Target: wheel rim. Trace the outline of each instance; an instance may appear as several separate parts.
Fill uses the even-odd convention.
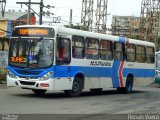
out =
[[[78,91],[79,91],[80,86],[79,86],[78,82],[74,82],[73,85],[72,91],[76,93]]]
[[[133,81],[129,80],[127,82],[127,90],[130,91],[132,90],[132,82]]]

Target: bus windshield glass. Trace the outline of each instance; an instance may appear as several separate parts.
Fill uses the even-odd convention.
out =
[[[40,38],[11,38],[10,44],[9,55],[9,65],[16,66],[16,67],[20,67],[39,68],[48,67],[52,65],[53,61],[53,39],[46,38],[48,39]]]

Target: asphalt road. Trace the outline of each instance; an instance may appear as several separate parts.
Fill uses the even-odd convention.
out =
[[[104,118],[106,116],[110,116],[109,118],[115,119],[113,118],[115,117],[120,119],[124,115],[127,120],[130,114],[159,114],[160,108],[160,87],[157,85],[153,85],[145,87],[140,87],[134,88],[133,92],[130,94],[125,94],[119,93],[115,90],[113,89],[109,89],[104,91],[99,94],[97,94],[90,92],[85,92],[79,97],[74,98],[68,97],[62,92],[47,92],[45,95],[41,96],[37,96],[33,94],[31,90],[25,90],[17,88],[8,88],[3,85],[0,85],[0,112],[1,116],[0,118],[4,116],[6,114],[18,114],[22,115],[24,114],[26,115],[30,114],[34,115],[41,114],[41,118],[47,114],[53,115],[60,115],[65,118],[67,117],[63,115],[70,115],[74,119],[76,116],[76,120],[79,120],[84,119],[88,120],[89,119],[94,120],[93,117],[97,120],[100,118]],[[85,117],[80,116],[85,114]],[[77,115],[79,116],[78,119],[77,119]],[[56,119],[60,120],[59,118]],[[159,118],[160,120],[160,115]]]

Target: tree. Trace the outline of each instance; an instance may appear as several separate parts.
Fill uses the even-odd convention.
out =
[[[78,25],[74,25],[72,23],[70,28],[69,25],[65,25],[63,26],[67,28],[80,29],[80,26]]]

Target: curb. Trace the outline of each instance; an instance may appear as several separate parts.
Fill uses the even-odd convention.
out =
[[[0,79],[0,84],[7,84],[6,81],[1,81]]]

